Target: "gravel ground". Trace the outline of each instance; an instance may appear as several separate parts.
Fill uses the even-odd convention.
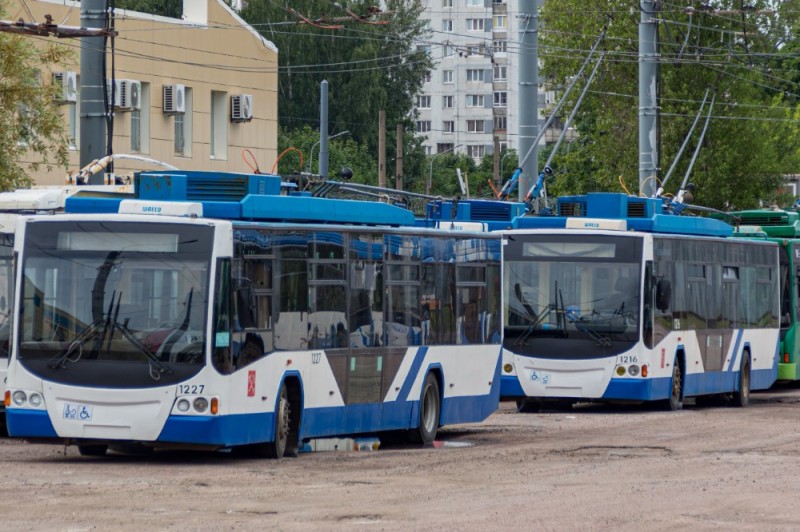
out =
[[[753,405],[746,409],[689,406],[677,413],[659,411],[650,407],[581,405],[571,410],[519,415],[509,402],[482,424],[451,427],[440,431],[441,447],[383,445],[379,451],[306,453],[297,458],[274,461],[237,458],[225,453],[161,453],[145,456],[111,454],[104,458],[80,457],[74,447],[29,444],[14,440],[0,440],[0,461],[3,473],[0,497],[4,530],[371,530],[501,530],[515,528],[542,530],[796,530],[800,525],[800,507],[794,499],[800,490],[800,387],[786,387],[753,396]]]

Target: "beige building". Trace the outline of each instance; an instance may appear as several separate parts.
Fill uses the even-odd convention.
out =
[[[242,157],[244,148],[253,152],[261,171],[269,171],[277,158],[277,107],[278,51],[274,44],[263,38],[222,0],[184,0],[183,19],[175,19],[121,10],[116,11],[115,68],[116,87],[113,148],[115,154],[132,154],[161,161],[182,169],[243,172],[251,170]],[[79,39],[65,39],[59,41],[74,50],[74,61],[52,76],[63,88],[59,102],[70,137],[70,174],[79,170],[80,100]],[[67,0],[11,0],[6,7],[9,19],[40,23],[49,14],[55,24],[80,27],[80,3]],[[31,175],[37,185],[64,184],[65,171],[43,169]],[[134,171],[160,168],[151,164],[134,160],[116,160],[116,175],[129,175]],[[107,49],[107,67],[111,77],[110,45]],[[90,154],[92,159],[102,157],[105,153]],[[45,37],[29,37],[35,43]]]

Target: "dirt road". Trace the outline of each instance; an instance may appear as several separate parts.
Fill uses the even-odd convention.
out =
[[[749,409],[688,407],[677,414],[633,407],[583,406],[570,411],[520,415],[507,403],[484,424],[443,429],[440,440],[470,446],[433,448],[386,446],[375,452],[317,452],[279,461],[246,460],[219,453],[169,454],[142,456],[111,455],[101,459],[80,457],[74,448],[0,440],[0,461],[3,481],[0,488],[0,515],[3,530],[396,530],[588,530],[668,530],[683,529],[796,530],[800,525],[800,388],[786,388],[755,396]]]

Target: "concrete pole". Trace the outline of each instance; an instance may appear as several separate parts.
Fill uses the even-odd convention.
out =
[[[659,160],[658,129],[659,111],[657,98],[658,76],[658,33],[657,0],[641,0],[641,13],[639,29],[639,193],[647,197],[652,197],[655,193],[660,170],[658,166]]]
[[[379,142],[378,165],[379,163],[378,186],[381,188],[386,188],[386,115],[385,110],[379,110]]]
[[[80,139],[79,143],[81,168],[106,155],[107,148],[106,135],[106,112],[104,92],[103,67],[105,60],[104,37],[81,37],[80,42]],[[83,0],[80,5],[80,20],[82,28],[106,28],[106,0]],[[100,171],[89,177],[89,184],[103,184],[105,179],[104,172]],[[113,102],[109,102],[109,112],[113,112]]]
[[[525,165],[519,179],[519,198],[521,202],[534,181],[538,175],[538,147],[533,146],[539,132],[538,125],[538,14],[539,0],[519,0],[519,39],[520,43],[519,68],[519,97],[518,101],[519,117],[519,153],[526,154],[533,147],[532,155],[529,163]]]
[[[404,190],[403,161],[403,148],[404,134],[402,124],[397,124],[396,129],[396,169],[395,186],[396,190]]]
[[[319,166],[319,175],[324,178],[328,176],[329,157],[328,134],[328,82],[324,80],[321,83],[321,88],[320,95],[321,99],[320,104],[320,143]]]

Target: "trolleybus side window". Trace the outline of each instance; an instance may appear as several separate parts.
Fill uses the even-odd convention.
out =
[[[349,286],[350,307],[349,312],[349,324],[350,348],[374,347],[383,345],[383,281],[384,275],[383,254],[384,248],[382,235],[354,233],[350,235]]]

